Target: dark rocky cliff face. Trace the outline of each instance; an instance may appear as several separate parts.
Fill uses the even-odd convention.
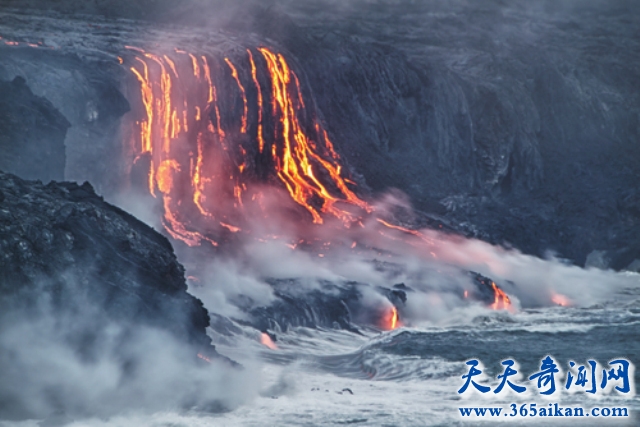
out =
[[[123,171],[119,170],[116,159],[122,156],[121,118],[130,108],[128,102],[119,90],[117,81],[123,71],[115,64],[105,62],[104,58],[80,57],[76,53],[62,54],[54,49],[41,49],[27,48],[0,51],[0,79],[12,80],[17,77],[23,78],[31,91],[38,96],[44,98],[68,120],[68,130],[63,138],[66,157],[62,166],[63,173],[56,174],[55,179],[82,182],[86,180],[92,183],[102,195],[118,186],[118,180]],[[5,99],[7,111],[14,115],[18,113],[16,99],[9,97]],[[22,174],[16,170],[17,174],[23,178],[48,180],[43,177]],[[55,136],[53,132],[43,131],[45,136],[42,143]],[[36,164],[41,169],[50,160],[44,159]],[[21,115],[19,120],[25,121],[34,116]],[[60,168],[56,161],[57,157],[53,157],[50,162]],[[33,132],[35,128],[25,127]],[[42,126],[38,122],[33,126]]]
[[[39,182],[25,181],[13,175],[0,173],[0,332],[0,419],[45,418],[57,414],[76,417],[84,412],[110,414],[124,408],[141,406],[162,409],[175,405],[190,407],[214,398],[205,390],[217,387],[214,380],[208,385],[198,383],[213,374],[209,365],[197,358],[220,361],[227,370],[234,364],[216,352],[205,330],[209,325],[209,316],[201,301],[187,293],[183,267],[178,262],[168,241],[154,230],[98,197],[89,184],[55,183],[44,185]],[[141,395],[141,387],[146,389],[150,383],[156,383],[157,390]],[[168,390],[176,381],[187,383],[179,390]],[[96,375],[107,375],[96,381]]]
[[[211,343],[204,330],[210,322],[201,302],[187,293],[183,267],[178,262],[168,240],[130,215],[108,204],[96,195],[89,184],[53,183],[46,185],[36,182],[24,181],[14,175],[2,174],[0,180],[0,287],[2,291],[0,297],[5,311],[8,302],[29,305],[36,302],[42,292],[50,293],[55,306],[63,310],[75,308],[66,306],[66,300],[73,301],[72,295],[79,292],[111,319],[133,324],[143,324],[168,330],[181,340],[197,347],[206,347]]]
[[[66,119],[48,100],[34,95],[29,88],[23,78],[17,77],[11,82],[0,82],[0,150],[2,154],[0,158],[0,170],[17,174],[27,179],[38,179],[43,181],[58,180],[64,180],[65,158],[65,137],[70,124]]]

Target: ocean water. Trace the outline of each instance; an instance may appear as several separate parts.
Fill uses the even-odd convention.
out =
[[[125,414],[106,419],[89,418],[69,422],[69,426],[123,426],[185,427],[208,426],[448,426],[491,425],[499,421],[506,425],[613,425],[640,426],[640,400],[637,396],[599,393],[594,398],[581,391],[570,394],[563,391],[568,360],[584,365],[589,358],[604,363],[622,356],[634,362],[640,353],[640,299],[631,294],[625,301],[604,303],[585,308],[557,307],[521,310],[517,312],[482,310],[468,320],[444,325],[422,325],[383,332],[368,329],[361,334],[339,330],[319,330],[295,328],[277,336],[277,348],[272,350],[259,343],[254,330],[246,328],[234,336],[211,334],[219,351],[254,370],[257,393],[241,405],[227,412],[215,413],[169,411],[152,414]],[[541,359],[550,354],[563,371],[556,378],[557,392],[550,398],[542,398],[533,384],[521,379],[517,382],[530,388],[523,396],[505,390],[498,395],[473,393],[457,394],[463,383],[461,376],[467,372],[466,359],[477,358],[483,362],[486,375],[482,383],[495,387],[498,382],[496,375],[502,372],[500,361],[510,357],[519,362],[519,371],[528,374],[538,371]],[[560,406],[603,407],[625,407],[629,409],[629,418],[588,419],[530,418],[461,418],[459,407],[501,407],[510,414],[510,403],[523,404],[537,403],[538,408],[557,402]],[[37,426],[39,421],[10,424],[16,426]],[[636,371],[634,386],[639,382]]]

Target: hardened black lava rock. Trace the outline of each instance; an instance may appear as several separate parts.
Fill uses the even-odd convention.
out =
[[[46,181],[63,179],[65,167],[65,137],[70,124],[62,114],[46,99],[34,95],[22,77],[15,77],[11,82],[0,81],[0,170],[14,173],[26,179],[38,179]]]
[[[78,331],[73,332],[75,337],[96,335],[104,322],[113,322],[124,328],[146,326],[170,332],[180,342],[194,347],[194,356],[199,351],[211,358],[217,355],[205,330],[209,325],[208,314],[201,301],[187,293],[184,271],[167,239],[129,214],[107,203],[95,193],[90,184],[60,183],[54,182],[44,185],[40,182],[25,181],[13,175],[0,173],[0,326],[6,320],[5,314],[15,310],[40,316],[44,306],[53,311],[53,317],[77,315]],[[79,342],[76,349],[84,352],[91,343]],[[87,308],[96,319],[86,318]]]
[[[249,311],[250,325],[264,332],[270,330],[279,332],[287,330],[292,327],[324,328],[330,328],[350,330],[356,332],[358,320],[354,316],[360,303],[361,295],[355,284],[336,284],[322,281],[317,289],[307,289],[294,279],[287,280],[273,280],[269,282],[274,289],[275,301],[268,306],[255,307]]]

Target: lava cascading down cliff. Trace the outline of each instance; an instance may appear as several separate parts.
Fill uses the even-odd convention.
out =
[[[265,47],[250,49],[219,59],[178,49],[162,54],[153,54],[128,45],[126,57],[120,59],[135,77],[132,88],[139,93],[138,117],[131,132],[132,181],[143,182],[146,190],[163,204],[165,229],[173,238],[193,247],[207,242],[216,247],[240,235],[259,240],[278,236],[271,233],[268,223],[295,223],[295,234],[287,236],[289,246],[295,248],[314,234],[309,229],[335,227],[352,232],[352,250],[357,244],[357,229],[372,228],[373,233],[389,241],[399,241],[437,258],[434,243],[424,234],[392,223],[372,213],[375,209],[353,192],[356,184],[345,175],[340,158],[312,106],[305,101],[300,80],[283,55]],[[495,301],[491,308],[502,309],[510,307],[509,298],[494,284]],[[388,313],[387,328],[394,329],[401,324],[395,307]],[[323,242],[324,248],[332,242]]]
[[[130,69],[140,84],[141,100],[144,107],[144,117],[136,122],[137,132],[133,133],[133,151],[136,163],[148,168],[147,183],[150,194],[162,199],[164,206],[164,225],[169,234],[193,247],[207,241],[216,246],[219,235],[247,231],[246,204],[253,204],[266,215],[260,189],[251,185],[277,179],[295,203],[307,211],[314,224],[323,224],[325,215],[337,218],[346,226],[358,221],[363,214],[373,209],[349,188],[356,184],[344,176],[340,160],[325,130],[305,104],[299,79],[283,56],[263,47],[253,51],[248,49],[242,59],[220,61],[177,49],[169,55],[155,55],[133,47],[127,47],[132,54]],[[241,68],[233,61],[243,61]]]

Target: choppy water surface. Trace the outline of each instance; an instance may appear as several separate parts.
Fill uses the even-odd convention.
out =
[[[71,426],[156,426],[160,427],[215,426],[330,426],[353,425],[390,426],[472,425],[496,422],[488,417],[483,421],[463,421],[457,407],[490,406],[508,408],[510,403],[537,403],[540,408],[551,402],[569,406],[629,407],[631,418],[602,420],[589,424],[583,419],[566,420],[544,419],[545,425],[639,425],[640,399],[608,395],[596,399],[581,392],[572,395],[557,392],[552,399],[546,400],[533,393],[521,396],[506,392],[486,398],[471,396],[460,397],[457,392],[462,384],[461,376],[468,371],[463,362],[473,357],[482,360],[490,377],[487,384],[496,386],[495,376],[502,372],[500,361],[510,356],[519,362],[521,372],[527,375],[538,370],[541,358],[551,354],[565,372],[569,359],[584,364],[589,358],[605,363],[614,358],[627,357],[637,364],[640,351],[640,298],[628,292],[626,298],[586,308],[559,307],[523,310],[513,313],[482,310],[466,321],[446,321],[441,325],[425,324],[382,333],[370,330],[360,334],[337,330],[315,330],[299,328],[278,336],[277,350],[269,350],[257,341],[254,330],[247,328],[233,336],[223,336],[211,331],[219,351],[259,373],[254,380],[261,391],[249,402],[229,412],[214,414],[166,412],[153,415],[124,415],[106,420],[91,419],[71,422]],[[541,423],[539,418],[515,422],[507,417],[505,425]],[[564,386],[565,377],[564,373],[556,378],[559,390]],[[34,421],[15,425],[24,426],[39,425]],[[636,370],[635,383],[640,382]]]
[[[475,357],[483,361],[490,376],[501,373],[500,361],[508,357],[518,360],[522,373],[533,373],[538,369],[541,358],[549,354],[565,369],[569,359],[584,364],[588,358],[605,363],[615,357],[627,357],[634,361],[640,353],[640,301],[634,300],[623,304],[612,303],[588,308],[548,308],[511,314],[504,312],[486,312],[467,323],[442,327],[405,328],[380,334],[372,331],[364,336],[342,331],[321,331],[298,329],[280,337],[276,351],[264,350],[252,340],[235,337],[234,343],[218,344],[220,351],[247,364],[262,363],[262,393],[252,402],[231,412],[214,416],[163,414],[141,419],[110,420],[108,424],[133,425],[139,422],[156,426],[194,426],[217,425],[242,426],[286,425],[301,426],[332,425],[418,426],[427,425],[473,425],[470,421],[463,422],[457,408],[463,406],[509,406],[511,402],[537,403],[539,407],[554,402],[569,406],[627,406],[632,413],[628,420],[615,420],[611,425],[637,425],[640,400],[636,397],[629,399],[611,395],[597,399],[587,397],[582,391],[573,395],[557,392],[550,401],[531,394],[523,397],[503,392],[499,398],[460,398],[456,391],[462,384],[460,376],[466,372],[465,360]],[[584,420],[544,420],[546,426],[553,421],[558,425],[587,425]],[[558,389],[564,385],[564,375],[558,378]]]

